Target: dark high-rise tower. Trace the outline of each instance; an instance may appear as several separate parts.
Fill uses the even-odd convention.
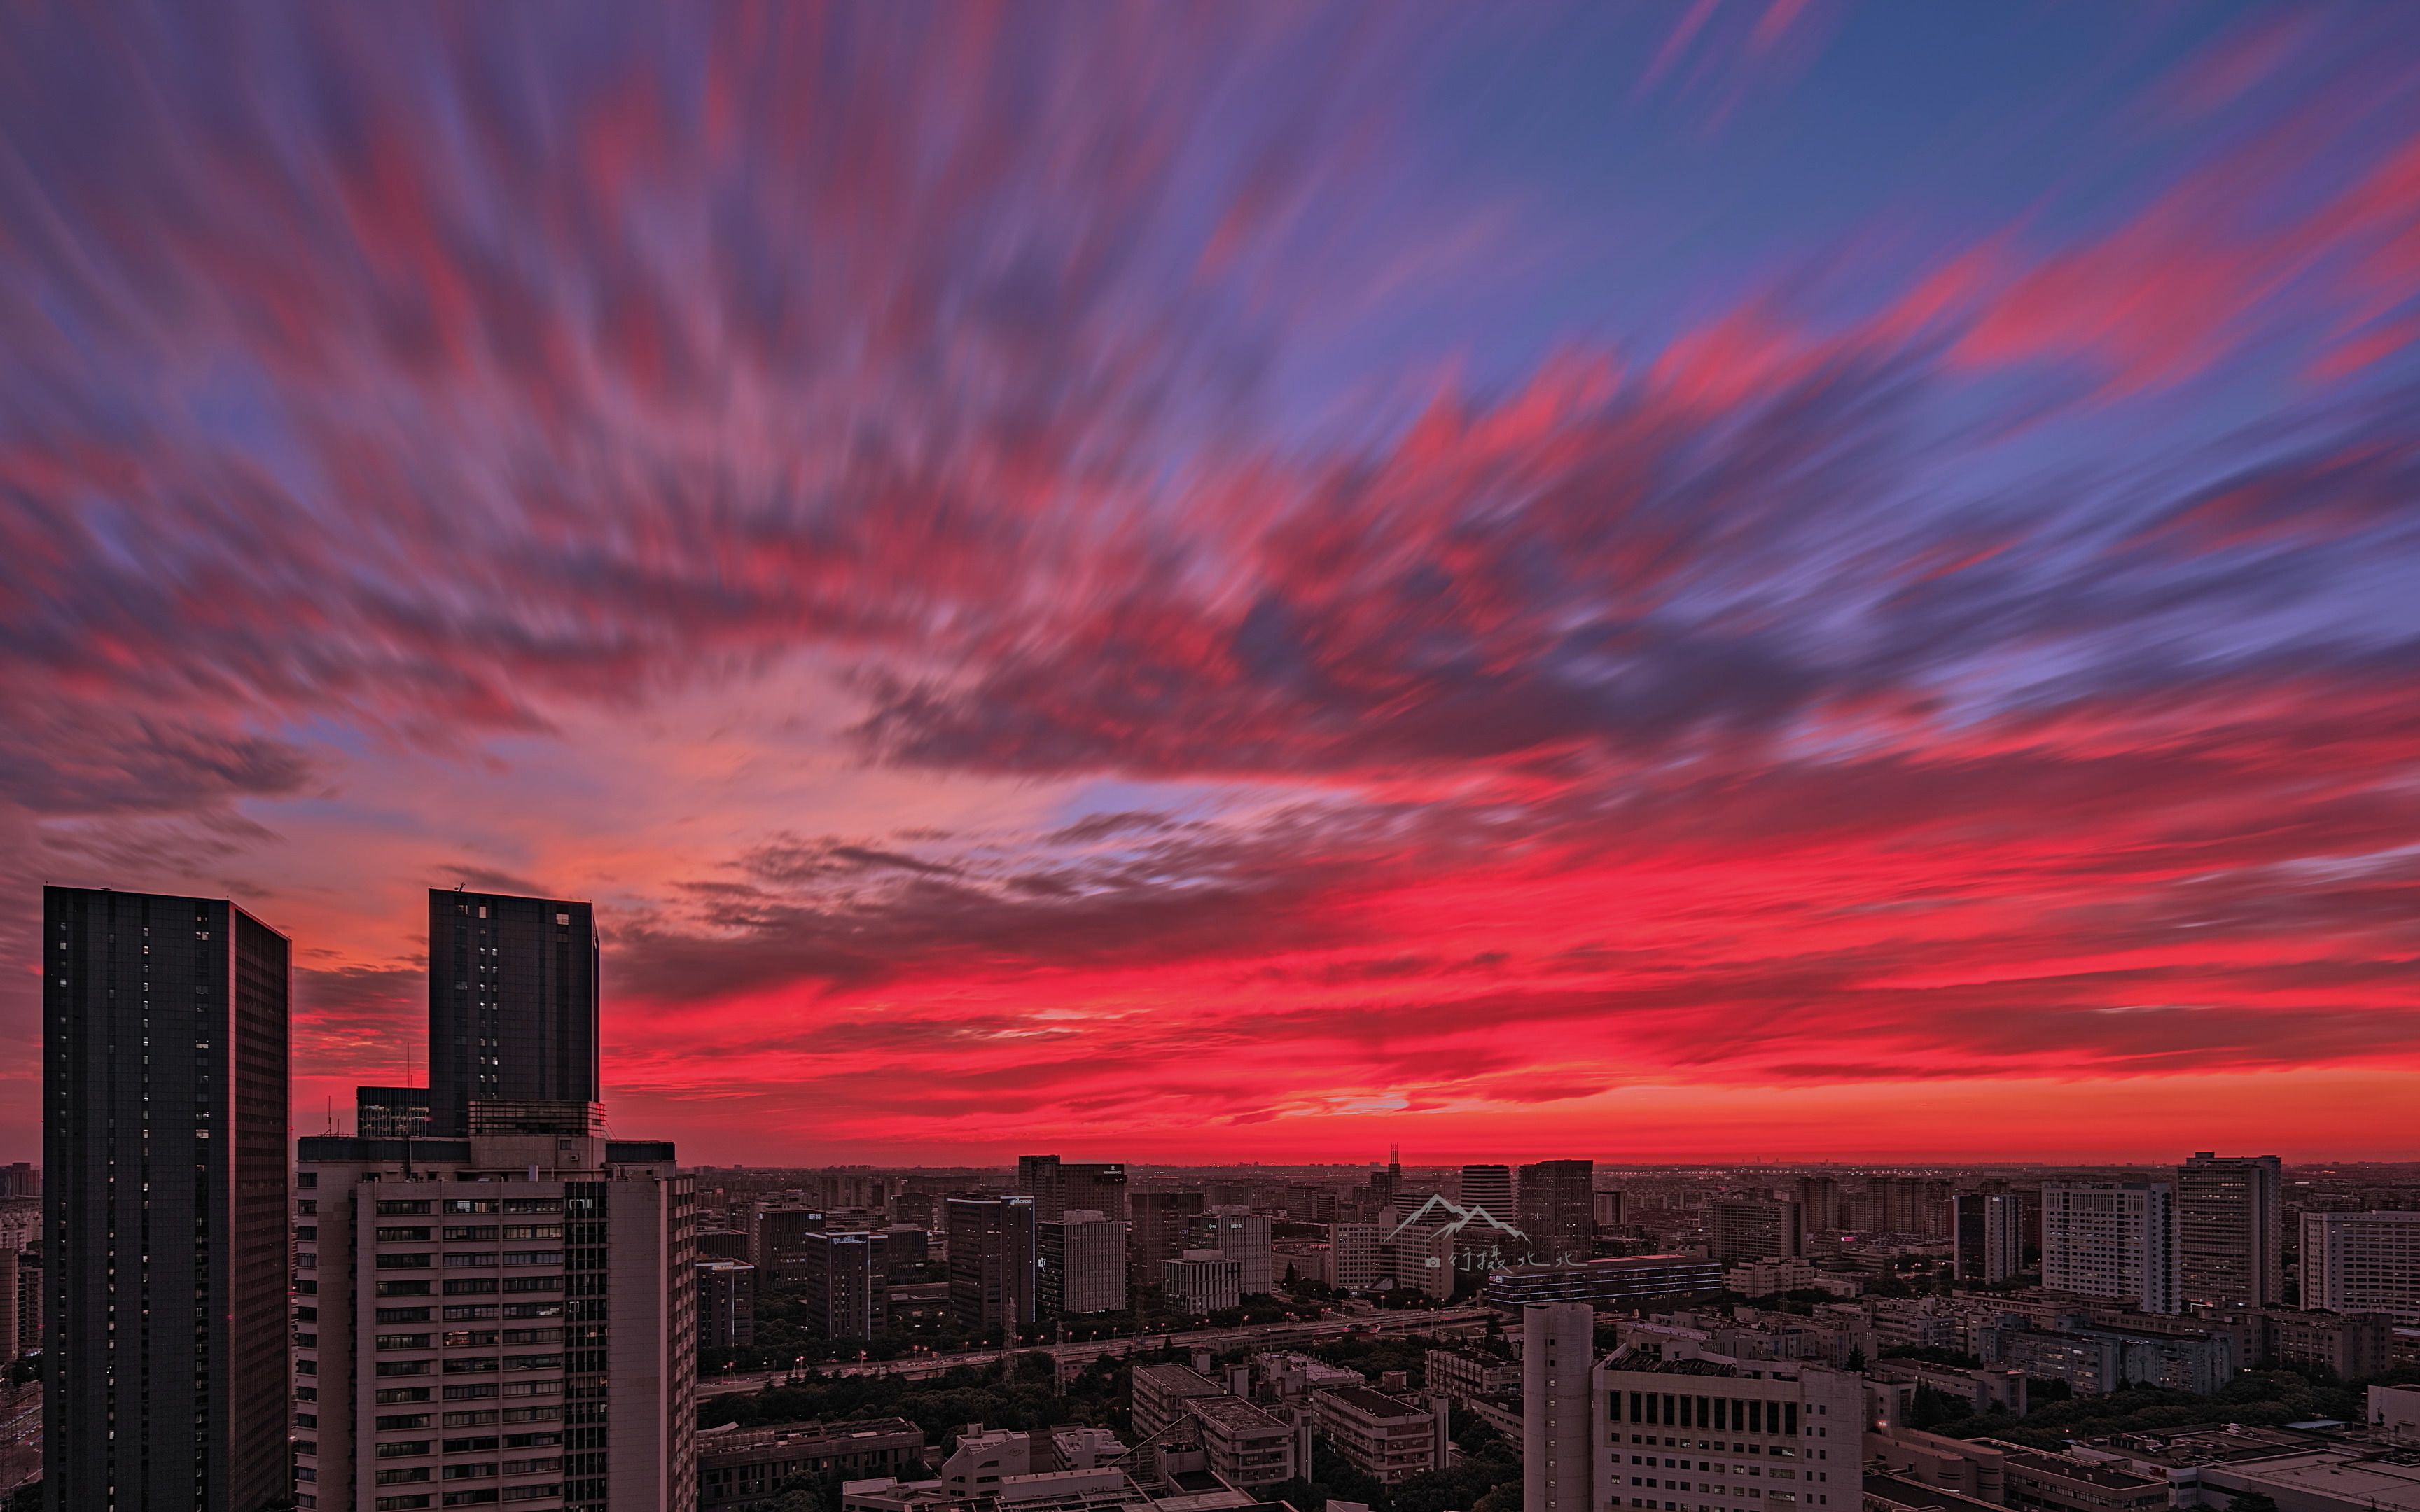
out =
[[[471,1133],[469,1106],[473,1102],[592,1103],[601,1100],[598,1046],[598,958],[592,906],[588,903],[432,889],[429,895],[430,1134],[458,1137]]]
[[[43,925],[45,1186],[45,1507],[54,1512],[250,1512],[287,1498],[289,941],[227,901],[46,887]]]

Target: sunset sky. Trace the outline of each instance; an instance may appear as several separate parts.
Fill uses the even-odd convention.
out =
[[[1607,1159],[2420,1155],[2420,7],[1699,0],[1579,7],[1225,5],[83,7],[31,0],[0,15],[0,1161],[39,1155],[39,884],[231,894],[296,941],[298,1133],[346,1122],[353,1083],[422,1078],[426,887],[467,885],[595,899],[605,933],[605,1073],[616,1134],[675,1137],[693,1162],[994,1161],[1029,1149],[1127,1160]]]

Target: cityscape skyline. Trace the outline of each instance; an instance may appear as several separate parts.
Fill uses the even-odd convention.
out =
[[[31,900],[46,882],[239,899],[294,937],[298,1129],[363,1085],[422,1084],[427,889],[592,901],[610,1117],[705,1160],[1011,1157],[1032,1135],[1100,1137],[1121,1159],[1359,1157],[1398,1140],[1456,1158],[2168,1159],[2207,1145],[2210,1110],[2285,1159],[2390,1157],[2420,1085],[2419,716],[2420,97],[2408,87],[2420,15],[2406,6],[1984,7],[1709,3],[1683,7],[1054,8],[1012,27],[915,8],[505,10],[256,8],[205,35],[178,6],[30,7],[0,27],[0,897]],[[0,1161],[35,1153],[39,976],[30,909],[0,909]]]

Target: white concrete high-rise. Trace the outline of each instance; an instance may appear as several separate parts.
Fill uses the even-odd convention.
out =
[[[2178,1311],[2173,1183],[2135,1177],[2073,1177],[2046,1180],[2042,1187],[2042,1285],[2046,1289],[2115,1301],[2149,1313],[2172,1314]]]
[[[2299,1257],[2300,1302],[2304,1310],[2324,1310],[2340,1314],[2383,1313],[2405,1324],[2420,1324],[2420,1211],[2386,1211],[2359,1212],[2310,1211],[2303,1213]]]
[[[494,1500],[534,1512],[687,1512],[695,1505],[694,1405],[697,1285],[693,1274],[694,1190],[669,1143],[563,1133],[400,1140],[306,1137],[300,1141],[297,1179],[294,1416],[301,1508],[350,1512]]]
[[[1584,1303],[1557,1303],[1528,1306],[1523,1313],[1524,1512],[1602,1512],[1596,1491],[1598,1449],[1592,1390],[1594,1312]]]

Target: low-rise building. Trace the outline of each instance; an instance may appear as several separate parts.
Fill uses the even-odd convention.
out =
[[[1445,1467],[1450,1441],[1448,1399],[1440,1393],[1424,1405],[1358,1386],[1346,1386],[1314,1393],[1312,1399],[1314,1426],[1343,1459],[1385,1486]]]
[[[1267,1352],[1251,1356],[1252,1378],[1281,1398],[1302,1396],[1313,1391],[1367,1383],[1367,1377],[1356,1370],[1327,1363],[1299,1352]]]
[[[2262,1345],[2258,1354],[2284,1365],[2322,1368],[2347,1380],[2381,1374],[2389,1368],[2395,1319],[2383,1313],[2352,1314],[2267,1308],[2258,1314]]]
[[[1865,1382],[1859,1374],[1811,1364],[1734,1360],[1714,1355],[1676,1356],[1648,1349],[1627,1349],[1597,1364],[1592,1381],[1596,1438],[1595,1506],[1663,1509],[1667,1502],[1713,1512],[1848,1512],[1860,1506]]]
[[[783,1483],[795,1477],[896,1475],[909,1467],[924,1453],[923,1431],[905,1419],[884,1418],[827,1423],[813,1422],[769,1425],[751,1429],[705,1429],[698,1434],[699,1512],[751,1512],[772,1502]]]
[[[1132,1367],[1130,1386],[1130,1409],[1133,1430],[1139,1441],[1158,1434],[1184,1415],[1191,1400],[1223,1394],[1221,1385],[1183,1365],[1145,1364]]]
[[[2067,1456],[2050,1454],[1988,1438],[1978,1442],[2001,1451],[2009,1506],[2043,1512],[2155,1512],[2169,1505],[2169,1482],[2104,1463],[2091,1463]]]
[[[1455,1405],[1466,1405],[1473,1399],[1515,1396],[1521,1392],[1522,1375],[1521,1363],[1508,1351],[1476,1347],[1435,1347],[1426,1350],[1425,1374],[1429,1389],[1444,1393]]]
[[[1517,1266],[1489,1273],[1483,1299],[1491,1306],[1517,1315],[1527,1305],[1577,1301],[1600,1307],[1635,1306],[1672,1298],[1724,1291],[1723,1272],[1712,1261],[1701,1257],[1668,1254],[1615,1257],[1580,1262]]]
[[[1295,1477],[1297,1468],[1295,1430],[1290,1424],[1241,1398],[1226,1395],[1188,1397],[1185,1404],[1199,1427],[1201,1443],[1210,1472],[1233,1486],[1247,1489],[1272,1485]]]

